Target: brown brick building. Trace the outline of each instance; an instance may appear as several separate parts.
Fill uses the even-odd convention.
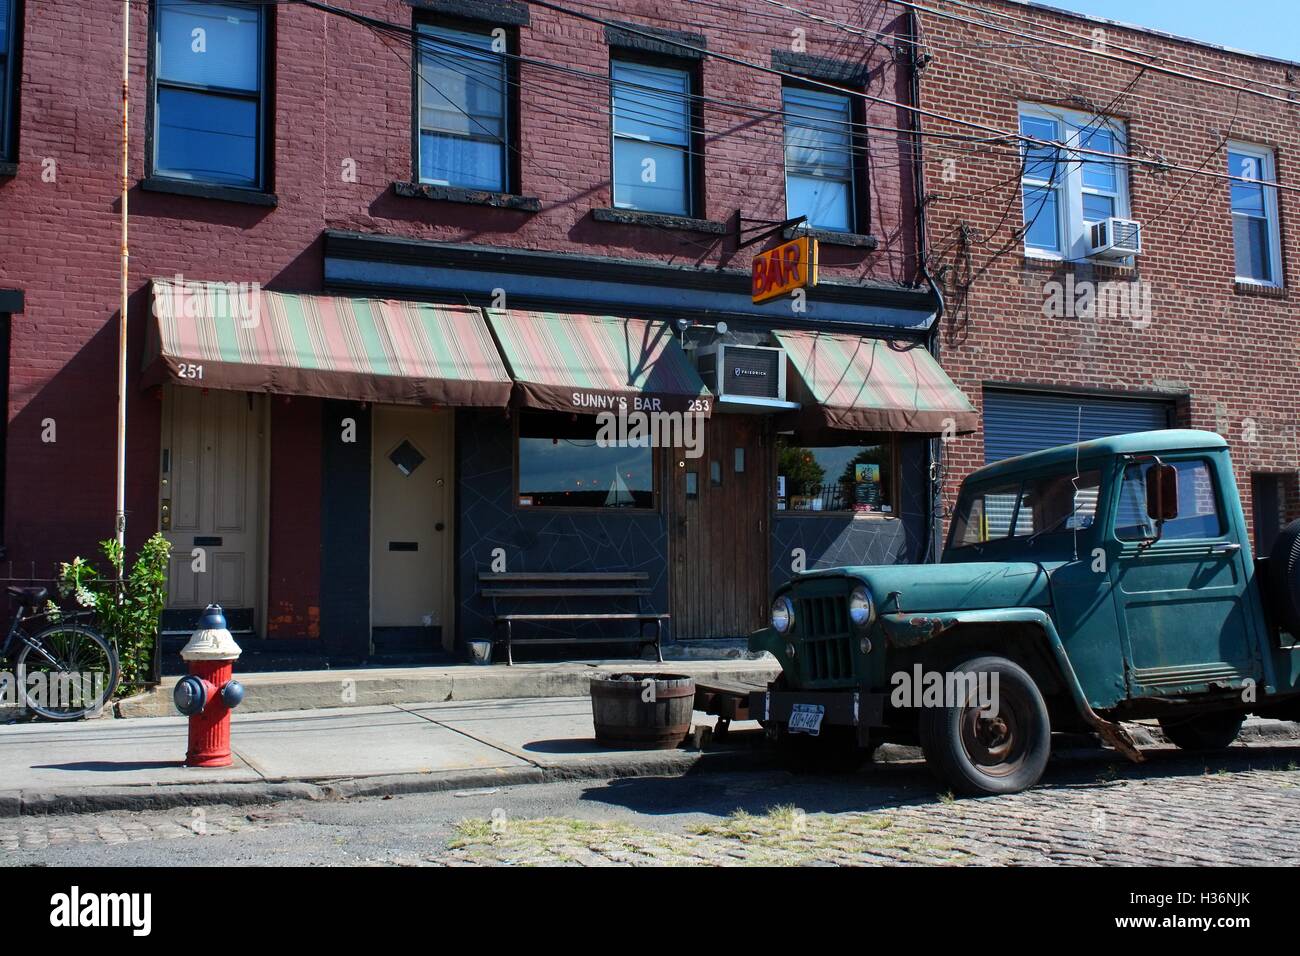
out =
[[[1017,143],[957,122],[926,118],[925,164],[929,265],[947,300],[940,336],[943,365],[983,413],[983,430],[948,445],[945,490],[949,504],[960,478],[978,465],[1032,447],[1160,423],[1217,430],[1229,439],[1247,512],[1263,542],[1282,519],[1300,515],[1296,473],[1300,463],[1300,300],[1300,66],[1021,2],[987,0],[974,6],[938,0],[919,13],[921,45],[920,105],[936,114],[1065,144],[1066,149],[1024,152]],[[1140,222],[1141,254],[1092,253],[1091,225],[1110,216]],[[1276,189],[1226,177],[1230,174],[1279,183]],[[1104,153],[1126,153],[1134,162],[1105,161]],[[982,144],[943,137],[984,137]]]
[[[157,0],[131,4],[128,547],[161,528],[175,545],[169,624],[181,632],[206,600],[221,599],[237,629],[282,643],[318,639],[333,657],[366,657],[384,642],[419,651],[491,632],[491,606],[477,580],[499,557],[512,572],[629,571],[652,610],[672,612],[673,638],[737,638],[766,619],[768,582],[788,577],[794,556],[805,565],[918,560],[929,536],[928,422],[905,407],[882,407],[848,428],[781,423],[786,347],[776,335],[833,335],[901,376],[890,389],[943,378],[925,348],[938,301],[918,274],[906,59],[895,56],[909,17],[891,3],[826,2],[818,14],[855,25],[855,34],[787,11],[740,1],[584,4],[567,11],[519,0],[339,0],[335,5]],[[16,572],[91,553],[113,531],[114,419],[119,243],[120,47],[124,4],[1,2],[0,310],[9,349],[3,547]],[[699,387],[704,373],[718,401],[699,461],[664,447],[610,459],[591,451],[590,401],[645,393],[666,400]],[[751,302],[750,259],[798,230],[820,242],[820,283],[801,301]],[[558,385],[572,385],[573,408],[556,409]]]

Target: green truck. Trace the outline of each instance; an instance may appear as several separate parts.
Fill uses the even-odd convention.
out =
[[[847,767],[864,762],[880,742],[919,744],[931,769],[958,794],[1009,794],[1035,785],[1046,767],[1053,733],[1093,733],[1135,761],[1143,757],[1120,721],[1156,719],[1168,741],[1188,749],[1225,748],[1235,739],[1247,714],[1300,721],[1300,520],[1282,529],[1269,556],[1254,559],[1227,446],[1218,434],[1192,430],[1164,430],[1123,435],[1045,450],[988,465],[966,478],[949,521],[949,536],[939,564],[825,568],[796,575],[775,593],[770,626],[751,635],[750,648],[772,652],[783,671],[766,689],[752,694],[748,707],[793,761],[813,767]]]

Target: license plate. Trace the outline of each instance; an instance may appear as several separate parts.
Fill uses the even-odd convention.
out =
[[[824,705],[804,704],[794,704],[788,725],[789,733],[806,733],[813,736],[819,735],[821,723],[823,719],[825,710]]]

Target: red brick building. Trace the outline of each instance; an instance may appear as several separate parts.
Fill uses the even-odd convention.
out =
[[[982,413],[982,430],[947,445],[946,500],[971,468],[1034,447],[1165,423],[1220,431],[1229,440],[1248,517],[1263,552],[1279,522],[1300,515],[1297,375],[1300,266],[1300,66],[1022,2],[985,0],[973,5],[937,0],[920,12],[922,108],[953,120],[925,117],[925,179],[929,269],[941,284],[947,304],[940,335],[942,364]],[[1140,223],[1140,254],[1090,247],[1093,224],[1110,217]],[[1063,143],[1062,149],[1030,149],[987,128]]]
[[[782,420],[801,396],[805,413],[834,402],[815,393],[817,368],[787,366],[784,350],[813,336],[880,359],[905,385],[936,373],[925,347],[938,301],[914,267],[917,257],[907,60],[907,12],[890,3],[823,3],[818,14],[853,25],[853,32],[742,1],[578,4],[570,11],[514,0],[339,0],[338,6],[156,0],[131,4],[128,546],[162,528],[175,547],[169,623],[180,631],[206,600],[223,600],[236,627],[273,642],[320,638],[328,654],[364,658],[383,647],[423,650],[491,632],[491,608],[477,582],[498,558],[515,571],[633,571],[678,638],[737,637],[765,618],[768,580],[784,578],[792,564],[918,560],[930,535],[928,457],[934,421],[895,400],[848,398],[855,424]],[[0,308],[8,344],[3,547],[19,570],[87,553],[113,532],[122,4],[1,2]],[[716,406],[699,460],[663,448],[607,459],[591,451],[589,415],[558,412],[553,395],[572,384],[574,396],[704,400]],[[750,300],[749,262],[755,252],[805,232],[821,243],[818,287],[756,307]],[[973,384],[1012,329],[950,351],[964,384]],[[1237,297],[1230,284],[1214,295],[1283,335],[1276,299]],[[929,68],[930,97],[963,110],[943,88],[944,59]],[[984,328],[971,312],[979,288],[947,320]],[[1293,356],[1280,341],[1271,350],[1278,382]],[[613,341],[629,354],[590,362]],[[580,365],[611,389],[576,382]],[[952,205],[935,205],[937,237]],[[990,115],[1015,117],[992,95]]]

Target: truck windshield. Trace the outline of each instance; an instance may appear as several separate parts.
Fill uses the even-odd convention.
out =
[[[981,544],[1003,539],[1058,533],[1070,533],[1091,527],[1095,516],[1101,472],[1092,469],[1076,476],[1073,471],[1047,476],[970,485],[963,489],[956,510],[949,546],[955,548]]]

